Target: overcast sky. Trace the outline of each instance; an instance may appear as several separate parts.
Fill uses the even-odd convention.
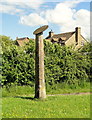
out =
[[[16,37],[25,37],[34,38],[33,31],[39,27],[43,25],[49,25],[49,29],[44,32],[44,37],[46,37],[51,29],[56,33],[70,32],[75,30],[75,27],[81,27],[82,34],[85,38],[89,38],[90,36],[90,0],[50,0],[10,0],[1,0],[0,3],[0,28],[3,28],[1,29],[0,30],[0,34],[10,36],[12,39],[16,39]]]

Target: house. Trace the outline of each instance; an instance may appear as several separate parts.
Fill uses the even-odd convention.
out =
[[[28,37],[20,38],[16,37],[16,45],[21,46],[21,47],[25,45],[25,43],[28,43],[29,42],[29,38]]]
[[[76,27],[75,29],[76,30],[72,32],[68,32],[59,34],[53,34],[55,33],[51,30],[49,33],[49,36],[44,39],[51,41],[53,43],[57,43],[62,45],[71,46],[72,46],[76,49],[78,49],[87,43],[87,41],[81,34],[81,28],[80,27]]]

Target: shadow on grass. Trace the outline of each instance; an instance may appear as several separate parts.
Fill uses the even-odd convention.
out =
[[[19,98],[24,99],[35,100],[37,98],[32,97],[28,97],[18,96],[13,97],[15,98]]]
[[[41,101],[47,101],[49,99],[41,99],[33,97],[28,97],[18,96],[13,97],[15,98],[19,98],[28,100]]]

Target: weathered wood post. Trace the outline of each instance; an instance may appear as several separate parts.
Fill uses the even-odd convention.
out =
[[[43,35],[43,31],[47,29],[49,27],[46,25],[44,26],[43,26],[34,31],[34,32],[32,33],[36,35],[35,42],[35,98],[39,98],[42,99],[46,98],[45,82],[44,75],[44,50]]]

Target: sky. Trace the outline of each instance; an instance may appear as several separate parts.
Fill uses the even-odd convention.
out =
[[[90,0],[38,0],[1,0],[0,3],[0,35],[5,35],[11,37],[14,41],[18,36],[19,38],[24,37],[35,38],[35,36],[33,34],[34,30],[44,25],[49,25],[49,28],[45,31],[44,32],[44,37],[48,36],[48,32],[52,29],[55,34],[57,34],[67,32],[75,31],[75,27],[81,27],[81,31],[82,35],[86,38],[90,38]]]

